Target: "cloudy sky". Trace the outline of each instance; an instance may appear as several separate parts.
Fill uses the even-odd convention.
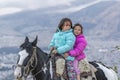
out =
[[[21,11],[31,9],[43,8],[53,6],[65,5],[69,5],[74,1],[76,0],[56,0],[58,1],[54,0],[45,0],[47,1],[41,0],[0,0],[0,15],[3,15],[12,13]]]
[[[2,15],[11,14],[17,12],[19,12],[25,10],[33,9],[42,8],[54,6],[70,5],[73,3],[71,2],[78,1],[83,1],[81,0],[45,0],[47,1],[41,0],[0,0],[0,17]],[[91,2],[94,1],[107,1],[105,0],[91,0]],[[79,10],[79,7],[78,7],[74,10]],[[72,11],[70,10],[74,8],[72,8],[67,10],[68,11]],[[83,8],[88,6],[89,5],[85,5]],[[114,1],[112,0],[106,0],[109,1]],[[66,11],[65,9],[63,12]],[[91,5],[91,4],[92,3],[88,4]],[[115,1],[117,0],[113,0]]]

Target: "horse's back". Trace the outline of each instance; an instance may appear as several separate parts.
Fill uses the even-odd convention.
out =
[[[118,80],[116,72],[112,69],[104,66],[102,64],[98,63],[97,63],[101,69],[102,69],[104,73],[107,78],[107,80]]]
[[[97,70],[95,73],[97,80],[118,80],[118,78],[116,72],[112,69],[103,65],[103,64],[96,62],[90,62],[90,64],[92,64]]]

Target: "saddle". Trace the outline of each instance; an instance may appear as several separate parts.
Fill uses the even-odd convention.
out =
[[[56,65],[56,74],[60,75],[61,76],[63,74],[65,66],[65,60],[62,58],[58,58],[60,59],[57,59],[55,63]]]
[[[81,78],[87,78],[89,80],[97,80],[95,74],[95,73],[97,70],[93,65],[89,64],[86,58],[80,61],[78,66],[80,70],[81,74],[80,73],[81,80],[85,80],[83,79]]]
[[[66,63],[64,57],[59,54],[55,54],[53,58],[52,59],[53,73],[53,77],[54,79],[52,80],[57,80],[62,77],[64,80],[68,80],[67,72],[66,67]]]

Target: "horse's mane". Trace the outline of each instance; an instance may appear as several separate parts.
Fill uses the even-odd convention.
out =
[[[95,65],[97,67],[99,66],[96,65],[95,64],[95,63],[99,63],[109,69],[112,67],[107,66],[103,63],[100,61],[94,61],[90,62],[90,63]],[[92,62],[93,62],[94,63],[92,63]]]
[[[37,51],[37,55],[41,58],[44,59],[42,60],[46,62],[48,59],[48,54],[46,53],[38,47],[36,47]]]

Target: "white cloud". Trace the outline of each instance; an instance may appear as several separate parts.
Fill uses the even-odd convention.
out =
[[[9,8],[4,8],[0,9],[0,15],[12,14],[18,12],[23,11],[19,8],[15,8],[11,7]]]
[[[19,11],[33,9],[43,8],[47,7],[58,6],[68,5],[69,6],[73,3],[71,2],[78,1],[83,1],[81,0],[45,0],[47,1],[41,0],[0,0],[0,15],[3,15],[11,13],[11,14]],[[66,10],[67,9],[63,10],[57,12],[66,12],[64,11],[70,12],[74,10],[75,11],[83,9],[83,8],[87,6],[78,6],[76,7],[70,7],[70,8]],[[101,1],[120,1],[118,0],[100,0]],[[97,0],[95,0],[97,1],[99,1]]]
[[[56,12],[61,13],[65,13],[70,12],[68,13],[73,12],[80,11],[80,10],[88,7],[98,3],[102,1],[103,0],[97,0],[93,2],[91,2],[91,3],[78,6],[72,7],[66,9],[55,11]]]
[[[33,9],[42,8],[54,6],[57,6],[62,5],[60,6],[65,5],[71,5],[71,2],[76,0],[45,0],[47,1],[41,0],[0,0],[0,13],[1,11],[0,15],[3,15],[8,14],[14,12],[12,13],[24,10]]]

